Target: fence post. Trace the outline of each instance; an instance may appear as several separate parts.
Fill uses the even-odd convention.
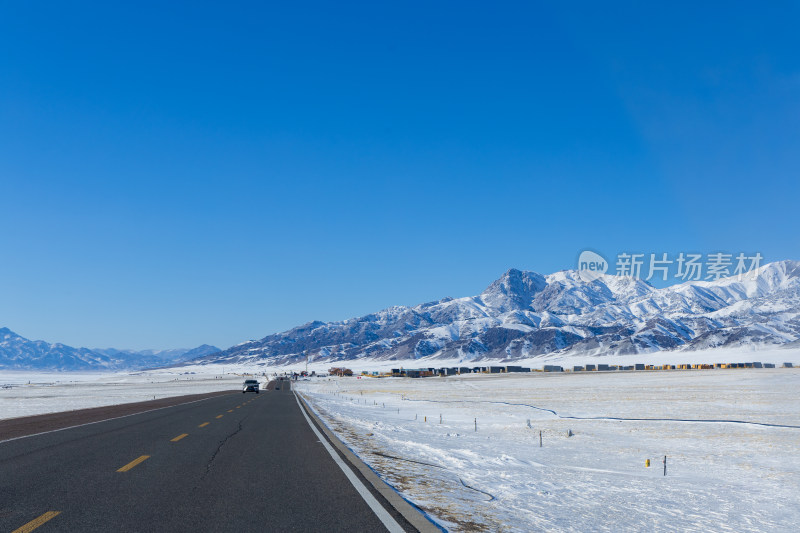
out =
[[[540,441],[540,447],[542,447],[542,432],[540,429],[539,433]]]

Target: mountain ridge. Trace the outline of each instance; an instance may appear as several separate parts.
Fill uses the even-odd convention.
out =
[[[378,360],[455,359],[463,361],[496,360],[511,361],[554,354],[577,355],[612,355],[739,346],[781,345],[800,340],[800,262],[787,260],[766,264],[755,271],[753,280],[734,276],[713,281],[689,281],[660,289],[634,278],[603,274],[586,281],[578,271],[566,270],[547,275],[511,268],[478,295],[459,298],[447,298],[414,306],[394,306],[360,317],[334,322],[315,321],[256,340],[249,341],[197,360],[192,363],[235,363],[286,364],[309,360],[344,361],[365,358]]]
[[[52,370],[56,371],[129,370],[168,366],[198,357],[206,356],[220,349],[205,344],[192,349],[155,350],[121,350],[112,348],[100,349],[76,348],[60,343],[51,343],[39,340],[30,340],[17,334],[6,327],[1,327],[0,332],[0,370]]]
[[[456,359],[462,361],[512,361],[554,355],[596,356],[633,354],[729,347],[795,346],[800,342],[800,261],[783,260],[765,265],[756,270],[753,279],[732,277],[711,281],[690,281],[659,289],[639,279],[601,274],[585,280],[579,271],[565,270],[546,275],[512,268],[487,286],[479,295],[456,298],[448,297],[414,306],[393,306],[359,317],[334,322],[312,321],[289,330],[239,344],[223,350],[205,344],[190,350],[131,350],[74,348],[63,344],[28,340],[5,328],[0,328],[0,369],[85,370],[114,370],[151,368],[191,364],[238,363],[275,365],[324,360],[332,363],[357,359],[412,361],[420,359]]]

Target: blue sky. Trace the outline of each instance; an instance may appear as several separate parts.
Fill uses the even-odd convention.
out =
[[[800,195],[800,43],[797,4],[647,3],[453,2],[353,3],[143,2],[127,5],[104,2],[5,2],[0,8],[0,251],[0,324],[28,337],[88,347],[161,348],[214,344],[224,347],[314,320],[341,320],[391,306],[475,294],[511,267],[547,273],[574,267],[580,251],[588,247],[610,257],[620,252],[760,252],[766,260],[800,259],[797,206]]]

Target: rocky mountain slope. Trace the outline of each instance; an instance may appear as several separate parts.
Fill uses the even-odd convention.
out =
[[[713,281],[690,282],[659,289],[641,280],[604,274],[587,282],[575,271],[563,271],[548,275],[511,269],[485,289],[480,295],[456,299],[448,298],[412,307],[396,306],[360,318],[328,323],[316,321],[258,340],[250,341],[196,360],[192,363],[247,362],[277,364],[324,359],[332,362],[366,357],[377,360],[454,359],[465,361],[500,360],[511,361],[555,353],[589,355],[632,354],[671,350],[691,350],[720,347],[781,345],[800,341],[800,261],[782,261],[765,265],[741,280],[734,276]]]

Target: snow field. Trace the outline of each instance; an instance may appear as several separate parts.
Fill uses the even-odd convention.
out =
[[[452,531],[477,531],[793,531],[800,520],[800,458],[796,455],[800,445],[800,371],[787,369],[759,370],[630,373],[469,375],[445,378],[327,378],[298,382],[296,388],[339,436],[396,489]],[[561,418],[568,417],[617,417],[625,420]],[[667,455],[667,476],[663,477],[663,455]],[[755,424],[778,424],[796,427],[778,427]]]
[[[54,373],[2,371],[0,375],[0,419],[10,418],[150,400],[168,397],[236,389],[241,386],[242,377],[235,375],[209,374],[188,374],[171,371],[162,371],[123,373]]]

